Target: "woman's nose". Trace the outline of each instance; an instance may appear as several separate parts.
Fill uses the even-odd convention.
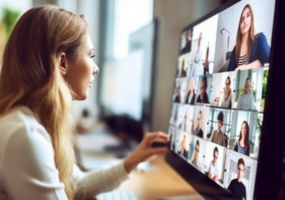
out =
[[[99,74],[99,69],[97,65],[95,63],[95,67],[93,69],[93,75],[97,74],[98,72]]]

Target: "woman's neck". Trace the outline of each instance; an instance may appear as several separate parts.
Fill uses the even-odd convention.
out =
[[[240,146],[245,147],[247,147],[247,144],[245,144],[245,139],[243,138],[241,138],[240,142]]]
[[[242,37],[241,45],[247,45],[248,39],[248,37],[249,33],[245,33],[247,34],[243,34]]]

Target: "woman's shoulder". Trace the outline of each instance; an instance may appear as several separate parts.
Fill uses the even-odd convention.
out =
[[[260,41],[266,40],[266,37],[264,33],[262,32],[258,33],[255,35],[255,40]]]
[[[0,118],[0,127],[1,131],[0,138],[0,144],[4,149],[2,149],[4,152],[5,146],[18,145],[18,140],[22,141],[22,143],[26,142],[31,144],[32,143],[36,143],[42,140],[46,142],[51,144],[51,140],[49,135],[45,129],[37,120],[32,111],[25,107],[21,106],[13,109],[9,112]]]

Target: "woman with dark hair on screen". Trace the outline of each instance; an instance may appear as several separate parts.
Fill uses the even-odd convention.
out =
[[[134,152],[121,162],[107,169],[97,169],[84,173],[77,167],[73,146],[73,127],[71,119],[71,105],[73,100],[83,100],[87,98],[94,76],[99,70],[93,60],[94,50],[90,35],[89,27],[83,15],[78,15],[51,5],[47,5],[33,8],[24,13],[15,26],[8,41],[4,52],[0,80],[0,199],[27,200],[37,199],[42,200],[72,200],[75,196],[81,199],[93,198],[97,194],[114,188],[127,178],[127,174],[140,162],[157,153],[164,154],[169,151],[166,147],[152,148],[152,143],[156,141],[167,142],[168,138],[165,133],[148,133]]]
[[[231,108],[231,101],[232,89],[230,88],[231,82],[231,80],[229,76],[226,79],[225,83],[225,87],[223,88],[222,95],[221,107]]]
[[[232,51],[228,69],[228,71],[241,70],[251,69],[264,66],[264,63],[269,63],[270,49],[265,36],[262,32],[255,34],[254,15],[252,7],[248,3],[242,11],[239,22],[238,27],[236,41],[236,45]]]
[[[240,132],[239,138],[236,142],[234,147],[234,151],[244,154],[249,156],[250,151],[249,140],[249,126],[247,122],[245,121],[243,121]]]

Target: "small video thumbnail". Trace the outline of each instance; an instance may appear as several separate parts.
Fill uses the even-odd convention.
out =
[[[236,84],[235,83],[236,76],[236,72],[227,72],[223,73],[213,74],[212,90],[211,95],[210,101],[210,105],[213,106],[221,107],[231,109],[235,91]]]
[[[191,129],[192,134],[201,138],[207,139],[206,133],[207,129],[207,125],[209,113],[209,107],[200,106],[196,105],[195,108],[194,112],[193,121]]]
[[[207,144],[205,156],[205,165],[203,166],[203,170],[206,176],[207,176],[212,180],[218,184],[223,187],[224,181],[224,172],[226,161],[226,157],[227,149],[219,145],[209,142],[207,142]]]
[[[187,53],[186,55],[183,55],[179,56],[178,61],[177,71],[176,76],[178,78],[188,77],[190,74],[190,57]]]
[[[194,106],[185,105],[181,105],[181,118],[179,118],[179,122],[178,127],[183,131],[189,133],[191,133],[191,128],[193,123],[194,107]]]
[[[191,164],[198,169],[204,174],[203,167],[205,164],[205,154],[207,143],[205,140],[195,136],[192,136],[192,141],[190,144],[189,161],[190,165]]]
[[[193,30],[192,51],[191,56],[192,54],[191,63],[193,62],[193,69],[191,73],[191,76],[199,76],[203,75],[212,74],[213,73],[214,59],[216,43],[217,26],[218,22],[218,15],[216,15],[198,25],[194,26]]]
[[[212,142],[224,147],[227,148],[229,147],[229,138],[231,130],[231,110],[221,109],[217,109],[211,108],[210,111],[208,123],[208,127],[207,138],[210,142]]]
[[[249,158],[233,151],[228,149],[227,153],[226,164],[225,168],[226,168],[225,176],[224,181],[224,186],[235,198],[240,199],[253,199],[255,182],[256,174],[257,161]]]
[[[255,112],[243,111],[239,111],[235,110],[237,111],[232,111],[231,128],[231,130],[229,138],[229,145],[232,150],[244,155],[249,156],[254,159],[257,159],[259,150],[260,133],[262,128],[263,114]]]
[[[192,137],[191,135],[186,133],[182,131],[178,131],[180,132],[179,137],[178,143],[176,144],[177,148],[176,149],[176,153],[180,155],[183,158],[187,160],[189,159],[189,155],[190,145]]]
[[[263,88],[264,87],[263,80],[263,68],[258,68],[258,69],[239,71],[236,74],[236,89],[235,96],[233,104],[233,108],[235,108],[241,110],[256,110],[260,111],[261,109],[261,104]]]
[[[173,151],[175,151],[176,148],[175,147],[176,144],[177,130],[175,127],[169,126],[168,132],[169,134],[169,146],[170,144],[169,148]]]
[[[181,42],[180,55],[184,55],[185,54],[190,53],[192,48],[191,49],[192,41],[192,29],[187,29],[189,30],[184,31],[181,36]]]
[[[210,104],[211,86],[213,77],[211,76],[213,75],[208,75],[210,76],[199,76],[199,80],[198,85],[199,85],[198,90],[199,88],[199,93],[197,93],[196,103],[199,104]]]
[[[190,81],[186,78],[182,78],[180,79],[176,79],[175,82],[175,86],[173,96],[173,102],[177,103],[181,103],[184,104],[186,100],[186,97],[188,89],[188,81]]]

